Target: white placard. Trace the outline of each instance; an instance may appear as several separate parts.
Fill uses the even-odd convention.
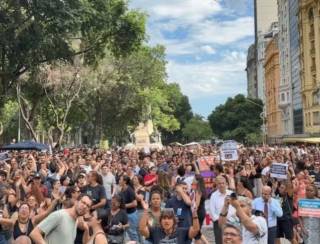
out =
[[[237,142],[231,140],[223,143],[220,148],[221,152],[221,159],[224,161],[233,161],[238,160]]]
[[[287,179],[287,170],[288,166],[287,164],[279,163],[272,163],[271,167],[270,168],[270,175],[272,178],[283,179]]]

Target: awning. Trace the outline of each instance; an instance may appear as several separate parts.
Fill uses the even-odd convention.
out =
[[[320,145],[320,137],[293,137],[291,138],[284,138],[283,141],[285,143],[304,143],[317,144],[319,143]]]

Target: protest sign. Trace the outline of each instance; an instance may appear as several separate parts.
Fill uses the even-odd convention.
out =
[[[279,163],[272,163],[271,167],[270,168],[270,175],[272,178],[283,179],[287,179],[287,170],[288,166],[287,164]]]
[[[318,199],[300,199],[298,203],[298,215],[302,217],[311,217],[320,218],[320,200]]]
[[[224,161],[233,161],[238,160],[237,143],[234,141],[227,141],[223,143],[220,148],[221,154],[221,159]]]
[[[204,157],[200,157],[198,160],[199,171],[210,171],[210,165],[214,165],[215,159],[215,157],[213,156],[202,156]]]
[[[215,176],[213,172],[211,171],[204,171],[200,172],[200,173],[204,180],[206,191],[207,196],[211,195],[210,194],[213,190],[214,178]]]

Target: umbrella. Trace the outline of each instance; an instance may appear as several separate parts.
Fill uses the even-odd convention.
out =
[[[19,142],[15,144],[13,144],[7,145],[1,148],[0,149],[3,150],[30,150],[45,151],[49,151],[49,146],[45,144],[39,143],[32,141],[25,141],[23,142]]]
[[[173,146],[182,146],[184,145],[178,142],[173,142],[168,145]]]
[[[193,146],[200,145],[200,144],[196,142],[192,142],[184,145],[185,146]]]

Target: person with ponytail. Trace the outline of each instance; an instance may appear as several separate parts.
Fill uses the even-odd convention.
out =
[[[125,205],[125,208],[128,216],[129,224],[129,228],[127,229],[127,233],[131,241],[134,241],[139,242],[138,228],[139,220],[138,214],[137,211],[137,204],[136,195],[134,191],[134,187],[132,182],[128,175],[122,175],[119,180],[119,183],[121,190],[120,194]]]

